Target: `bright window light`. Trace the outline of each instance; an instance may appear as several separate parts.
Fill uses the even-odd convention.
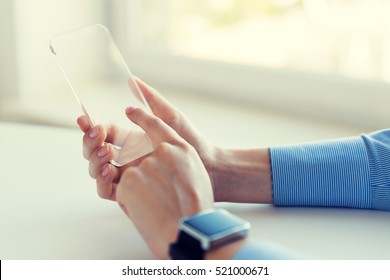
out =
[[[256,65],[267,68],[300,70],[341,76],[358,79],[390,82],[390,1],[372,0],[250,0],[143,0],[141,12],[143,41],[143,47],[156,49],[186,56],[234,63]]]

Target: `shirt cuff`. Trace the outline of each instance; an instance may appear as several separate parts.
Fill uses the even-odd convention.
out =
[[[306,259],[307,257],[290,249],[281,246],[281,245],[268,241],[260,241],[262,242],[248,243],[242,246],[231,259],[234,260],[287,260],[302,259]]]
[[[273,188],[273,203],[277,206],[327,206],[338,207],[371,208],[370,175],[369,164],[367,152],[363,139],[360,137],[351,138],[289,146],[275,147],[270,148]]]
[[[367,135],[361,135],[367,149],[370,168],[372,203],[372,207],[373,209],[390,211],[390,141],[390,130],[383,130]]]

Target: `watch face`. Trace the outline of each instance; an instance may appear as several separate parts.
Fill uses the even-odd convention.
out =
[[[241,228],[247,224],[247,222],[221,209],[217,210],[208,212],[193,216],[189,219],[183,220],[183,225],[188,226],[193,229],[204,235],[208,236],[210,238],[213,236],[222,234],[225,232],[230,232],[237,228]]]
[[[195,215],[187,217],[181,219],[179,225],[180,232],[179,233],[178,240],[170,246],[170,256],[174,259],[203,259],[205,252],[246,237],[250,227],[250,223],[222,209],[211,209],[199,213]]]
[[[250,226],[248,222],[234,215],[223,209],[211,209],[186,218],[182,218],[179,228],[185,233],[187,237],[198,241],[203,250],[208,250],[211,248],[215,248],[222,245],[247,236]]]

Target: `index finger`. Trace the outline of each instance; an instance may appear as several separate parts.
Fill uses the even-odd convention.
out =
[[[139,108],[132,107],[128,107],[126,110],[126,114],[129,119],[134,123],[141,127],[146,133],[149,137],[155,146],[162,142],[173,143],[183,139],[170,127],[160,119],[153,115],[147,113],[143,110]]]

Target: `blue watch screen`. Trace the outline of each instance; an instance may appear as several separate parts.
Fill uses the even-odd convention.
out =
[[[216,212],[211,212],[206,214],[192,217],[188,220],[183,222],[186,224],[209,236],[213,235],[238,226],[242,225],[243,222],[244,221],[232,215],[228,215],[218,211],[214,211]]]

